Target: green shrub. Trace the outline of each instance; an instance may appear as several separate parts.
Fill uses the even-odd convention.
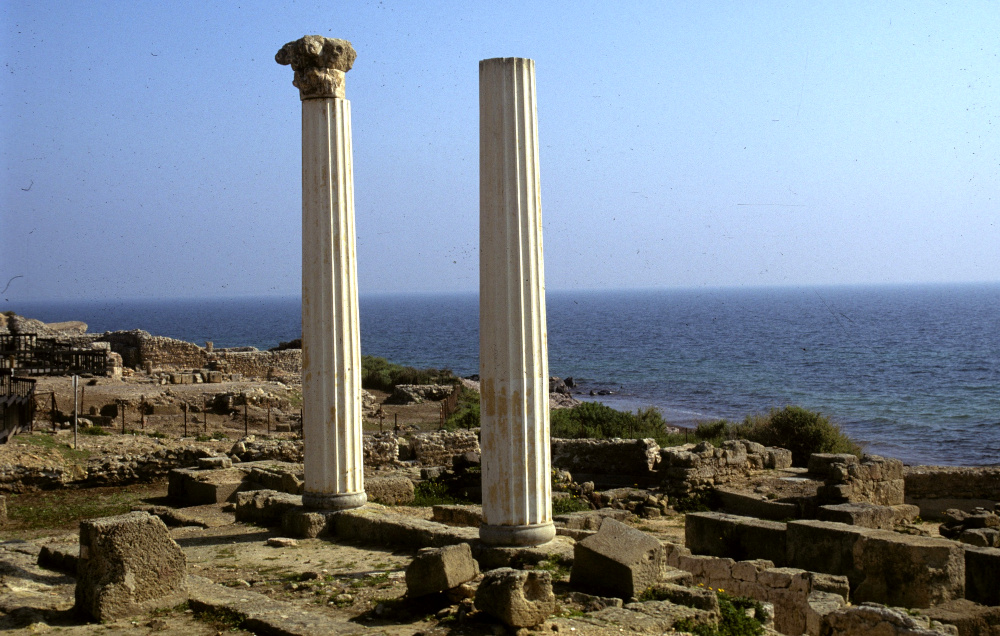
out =
[[[552,514],[556,515],[561,514],[566,514],[588,510],[590,510],[590,506],[582,498],[572,497],[567,497],[553,498],[552,503]]]
[[[717,594],[719,601],[721,617],[718,626],[707,624],[699,624],[690,619],[683,619],[674,625],[674,629],[690,633],[696,636],[761,636],[765,633],[762,623],[767,621],[767,613],[762,604],[755,600],[743,597],[735,597],[725,593],[720,590]]]
[[[584,402],[570,409],[559,409],[550,411],[551,437],[576,439],[585,438],[601,439],[608,438],[662,438],[666,432],[666,424],[659,410],[653,407],[638,410],[634,413],[619,411],[598,402]]]
[[[447,485],[439,481],[433,480],[428,480],[415,484],[413,506],[429,507],[435,505],[464,504],[470,503],[469,501],[452,495],[448,490]]]
[[[480,427],[480,393],[471,389],[465,388],[461,392],[456,410],[445,421],[444,428],[448,430],[465,429],[472,429]]]
[[[420,370],[410,367],[392,363],[383,358],[372,356],[362,356],[362,387],[366,389],[392,392],[397,384],[451,384],[457,382],[458,378],[448,369],[426,369]]]
[[[805,467],[808,462],[809,455],[813,453],[847,453],[861,455],[861,447],[852,440],[827,418],[819,413],[796,406],[786,406],[783,410],[773,409],[766,415],[748,416],[742,425],[737,428],[740,437],[769,446],[776,446],[788,449],[792,452],[792,462],[794,466]]]
[[[106,436],[111,434],[101,426],[87,426],[79,429],[79,433],[84,435],[99,436]]]

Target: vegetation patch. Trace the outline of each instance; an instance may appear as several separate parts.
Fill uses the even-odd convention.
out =
[[[428,480],[415,484],[414,499],[412,506],[429,507],[436,505],[444,505],[467,504],[471,503],[469,500],[455,496],[449,492],[447,485],[437,480]]]
[[[397,384],[453,384],[459,381],[452,371],[447,369],[416,369],[412,367],[392,363],[383,358],[372,356],[362,356],[362,387],[366,389],[383,391],[391,393]]]
[[[728,439],[744,439],[765,445],[786,448],[792,452],[792,462],[794,466],[805,467],[811,453],[847,453],[860,456],[862,450],[859,444],[850,439],[839,427],[820,413],[797,406],[787,406],[783,409],[772,409],[769,413],[747,416],[741,424],[722,420],[699,424],[695,432],[696,437],[717,445]]]
[[[571,497],[563,497],[553,498],[552,503],[552,514],[556,515],[561,514],[566,514],[583,511],[591,509],[589,504],[582,498],[570,496]]]
[[[232,609],[223,607],[213,607],[194,611],[193,615],[196,620],[207,624],[219,632],[232,631],[238,630],[244,621],[244,616],[240,613]]]
[[[444,426],[445,430],[470,429],[479,428],[481,416],[480,411],[480,393],[471,389],[466,388],[461,391],[456,409],[446,420]]]
[[[120,486],[83,489],[73,488],[7,495],[7,502],[9,522],[4,529],[4,538],[29,538],[38,535],[39,531],[66,530],[75,529],[81,520],[123,514],[130,511],[132,506],[143,503],[150,498],[164,494],[163,484],[147,485]]]
[[[690,619],[683,619],[674,625],[674,629],[690,633],[696,636],[762,636],[765,632],[762,623],[768,620],[767,612],[760,602],[748,598],[731,596],[720,589],[717,593],[720,606],[721,616],[718,626],[694,622]],[[661,600],[651,598],[642,600]]]
[[[87,460],[91,454],[88,450],[80,449],[74,449],[68,444],[58,442],[53,435],[46,433],[41,434],[21,435],[16,438],[16,443],[23,443],[40,448],[53,450],[57,452],[65,459],[71,462]]]

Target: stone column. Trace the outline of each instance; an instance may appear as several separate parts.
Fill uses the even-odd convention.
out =
[[[540,545],[555,537],[551,505],[547,346],[538,157],[534,61],[521,58],[499,58],[480,61],[480,351],[483,503],[484,523],[479,532],[482,542],[493,545]]]
[[[345,74],[352,66],[357,54],[348,41],[308,35],[283,47],[275,56],[277,63],[292,66],[302,105],[302,338],[302,368],[304,463],[305,481],[303,502],[306,507],[324,510],[355,508],[366,503],[363,474],[359,323],[357,292],[350,102],[344,98]]]

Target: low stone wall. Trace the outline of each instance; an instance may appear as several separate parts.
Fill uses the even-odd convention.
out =
[[[112,351],[121,355],[124,365],[132,368],[141,367],[149,363],[155,368],[170,369],[197,369],[205,366],[208,359],[208,352],[197,345],[183,341],[161,336],[154,336],[143,330],[107,332],[102,335],[94,335],[95,340],[110,343]]]
[[[470,429],[451,432],[445,431],[430,432],[413,434],[409,439],[413,459],[421,466],[451,466],[451,457],[468,452],[480,453],[479,434],[479,429]]]
[[[847,578],[798,569],[775,567],[774,563],[763,559],[739,561],[728,558],[691,555],[690,549],[671,543],[663,543],[666,565],[692,573],[694,583],[725,591],[730,594],[747,597],[773,605],[775,629],[783,634],[794,636],[805,633],[820,634],[820,626],[825,615],[847,605],[849,590]]]
[[[280,351],[231,351],[225,350],[214,352],[208,355],[211,366],[229,373],[238,373],[245,377],[252,378],[269,379],[277,377],[301,375],[302,361],[301,349],[288,349]]]
[[[810,520],[792,521],[785,524],[720,513],[688,513],[686,520],[686,541],[693,551],[707,553],[711,556],[735,558],[763,558],[792,567],[845,576],[850,582],[854,599],[907,607],[927,607],[965,596],[966,554],[961,545],[949,540],[916,536],[837,523]],[[786,553],[781,557],[782,533]]]
[[[834,504],[853,502],[866,502],[886,506],[900,505],[904,503],[903,463],[899,460],[872,455],[865,455],[859,460],[856,456],[848,454],[823,454],[815,453],[810,456],[808,467],[809,472],[824,480],[825,484],[817,492],[819,502]]]
[[[577,472],[600,475],[623,475],[646,476],[650,474],[659,462],[660,448],[653,439],[638,440],[617,438],[608,440],[552,438],[551,443],[552,466],[575,473]]]
[[[717,449],[710,442],[661,449],[659,471],[664,485],[671,496],[686,496],[724,484],[737,477],[745,476],[753,472],[766,469],[783,469],[791,466],[791,452],[786,449],[766,447],[760,444],[744,440],[725,442]]]
[[[942,512],[950,507],[970,511],[977,507],[992,508],[1000,499],[1000,467],[978,467],[913,466],[904,468],[905,492],[906,503],[920,506],[922,516],[926,518],[940,518]]]

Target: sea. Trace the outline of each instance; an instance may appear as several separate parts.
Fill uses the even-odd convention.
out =
[[[546,296],[550,375],[572,378],[581,399],[598,400],[618,409],[659,408],[670,425],[686,427],[721,418],[733,420],[793,404],[822,412],[871,453],[898,458],[909,464],[1000,466],[1000,283],[985,284],[589,291],[549,291]],[[87,322],[90,332],[137,329],[201,344],[211,340],[215,347],[253,346],[263,350],[301,336],[299,297],[251,298],[5,303],[3,309],[48,322],[75,320]],[[463,376],[478,373],[478,296],[473,293],[372,295],[360,297],[361,353],[416,367],[448,368]]]

